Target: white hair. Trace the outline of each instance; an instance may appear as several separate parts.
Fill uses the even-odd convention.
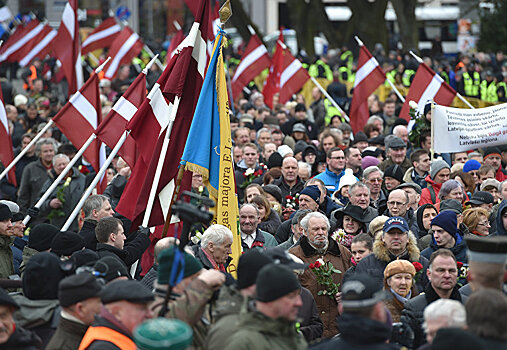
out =
[[[377,172],[379,172],[380,173],[382,178],[384,177],[384,173],[376,166],[370,166],[365,169],[364,168],[363,174],[363,178],[366,180],[368,180],[370,174]]]
[[[426,332],[427,330],[427,323],[429,320],[433,320],[446,317],[447,323],[446,327],[461,328],[466,326],[466,311],[464,306],[459,302],[455,300],[447,299],[438,299],[432,303],[427,306],[424,310],[424,321],[423,326]]]
[[[68,163],[69,161],[70,163],[70,159],[67,155],[59,153],[60,154],[55,155],[52,160],[52,163],[54,167],[56,162],[56,161],[61,158],[66,159]]]
[[[203,234],[200,244],[203,249],[208,247],[210,242],[212,242],[216,245],[220,245],[223,244],[227,237],[232,243],[233,235],[230,229],[222,225],[218,224],[214,224],[207,228]]]
[[[406,126],[402,125],[398,125],[393,128],[393,134],[397,136],[398,136],[398,131],[401,131],[403,129],[408,130]]]
[[[303,168],[307,170],[310,177],[312,173],[312,169],[311,165],[305,162],[300,161],[299,163],[298,161],[298,168]]]
[[[304,230],[306,233],[308,230],[309,220],[312,218],[317,218],[324,219],[328,230],[330,229],[330,225],[329,220],[325,215],[319,212],[312,212],[310,213],[309,213],[301,220],[300,225]]]

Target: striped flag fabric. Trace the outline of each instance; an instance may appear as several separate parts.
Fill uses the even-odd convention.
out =
[[[8,121],[4,105],[2,91],[0,87],[0,90],[0,149],[0,161],[5,169],[13,160],[14,156],[11,135],[9,131]],[[15,166],[8,173],[8,180],[12,185],[17,186],[17,183],[15,173]]]
[[[256,34],[253,34],[250,39],[240,62],[236,69],[236,70],[231,82],[232,88],[232,93],[234,97],[239,96],[245,86],[265,69],[270,67],[271,61],[266,48]]]
[[[50,50],[51,46],[50,44],[57,35],[57,31],[53,29],[47,24],[45,24],[43,29],[38,36],[31,41],[30,45],[26,45],[22,51],[19,56],[19,64],[21,67],[25,67],[31,63],[33,59],[38,58],[43,59]]]
[[[64,9],[60,26],[58,30],[58,34],[52,42],[52,45],[57,58],[59,59],[62,65],[62,69],[67,80],[69,88],[68,91],[69,96],[78,91],[83,84],[83,72],[81,62],[79,35],[79,27],[77,15],[77,0],[69,0]]]
[[[103,21],[100,25],[91,32],[82,44],[81,52],[82,56],[87,54],[98,49],[109,48],[120,32],[121,31],[121,27],[112,16]]]
[[[146,72],[144,69],[114,105],[109,113],[96,130],[96,133],[99,139],[112,149],[116,144],[122,135],[126,128],[127,124],[132,118],[140,107],[146,96]],[[135,140],[129,135],[120,149],[118,153],[133,170],[137,156],[136,145]]]
[[[116,209],[121,214],[133,221],[132,227],[137,227],[143,219],[163,143],[167,138],[166,133],[169,123],[172,122],[169,145],[163,167],[152,212],[149,219],[149,226],[156,226],[164,223],[175,188],[175,180],[178,172],[179,162],[181,158],[206,69],[206,39],[208,38],[209,0],[201,0],[195,3],[198,9],[195,20],[188,35],[181,43],[162,74],[135,115],[127,126],[136,142],[139,155],[134,169]],[[173,108],[178,108],[174,120],[169,120]],[[176,97],[180,98],[179,107],[175,107],[175,101]]]
[[[408,93],[400,113],[400,117],[405,119],[410,122],[409,108],[409,101],[415,101],[418,105],[418,110],[423,111],[425,106],[428,102],[433,101],[439,105],[446,106],[450,106],[457,92],[450,86],[435,72],[422,61],[419,66]]]
[[[293,56],[288,48],[284,45],[285,46],[284,51],[283,68],[280,77],[280,92],[279,103],[284,104],[290,100],[295,93],[299,91],[308,80],[310,80],[310,77],[306,69],[304,69],[300,61]]]
[[[360,44],[360,50],[358,62],[358,66],[355,78],[353,94],[350,111],[350,124],[354,133],[363,130],[365,124],[370,116],[367,101],[368,97],[385,81],[386,77],[378,62],[363,44]]]
[[[275,52],[272,59],[271,63],[270,72],[266,80],[265,85],[262,91],[266,105],[273,109],[273,96],[280,91],[280,78],[283,68],[283,64],[284,60],[283,56],[284,52],[283,35],[283,30],[280,30],[279,37],[276,44]]]
[[[29,44],[31,40],[38,36],[44,27],[38,20],[33,20],[26,24],[27,25],[22,24],[17,26],[14,32],[7,40],[0,49],[0,62],[8,61],[9,62],[14,62],[18,61],[19,51],[23,49],[25,45]]]
[[[140,53],[144,45],[143,42],[137,33],[127,26],[125,26],[111,45],[109,52],[109,55],[113,58],[106,65],[104,68],[104,77],[108,79],[113,79],[121,65],[130,63],[132,59]]]
[[[102,120],[99,87],[98,85],[99,79],[97,74],[93,73],[80,90],[73,94],[67,103],[53,119],[55,123],[62,132],[76,148],[80,149],[94,132]],[[93,168],[97,172],[105,161],[106,157],[104,144],[95,139],[86,150],[83,155],[86,160]],[[108,183],[105,175],[99,184],[100,190],[101,194]]]

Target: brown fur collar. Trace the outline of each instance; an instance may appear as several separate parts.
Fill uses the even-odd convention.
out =
[[[373,250],[374,255],[380,260],[388,263],[392,261],[392,256],[385,246],[384,242],[382,240],[382,236],[383,232],[381,230],[377,235],[374,243]],[[407,251],[408,257],[411,262],[419,261],[420,255],[420,251],[417,246],[417,242],[414,235],[409,231],[409,241],[407,247]]]

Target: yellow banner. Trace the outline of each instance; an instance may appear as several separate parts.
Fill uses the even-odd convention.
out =
[[[216,217],[217,223],[227,227],[233,232],[232,256],[232,260],[228,267],[228,271],[236,278],[236,274],[239,258],[242,252],[241,243],[241,236],[238,227],[238,204],[235,192],[235,181],[232,154],[232,145],[227,88],[224,65],[223,62],[222,47],[220,47],[220,53],[218,57],[216,76],[218,108],[220,119],[220,172],[218,194],[216,209]]]

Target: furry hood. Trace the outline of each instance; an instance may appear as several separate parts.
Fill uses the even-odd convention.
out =
[[[393,256],[387,249],[382,239],[383,231],[377,233],[373,247],[373,253],[375,257],[382,261],[389,263],[393,260]],[[417,242],[415,236],[410,230],[408,233],[409,241],[408,239],[407,250],[408,259],[412,262],[419,261],[420,257],[420,251],[417,246]]]

